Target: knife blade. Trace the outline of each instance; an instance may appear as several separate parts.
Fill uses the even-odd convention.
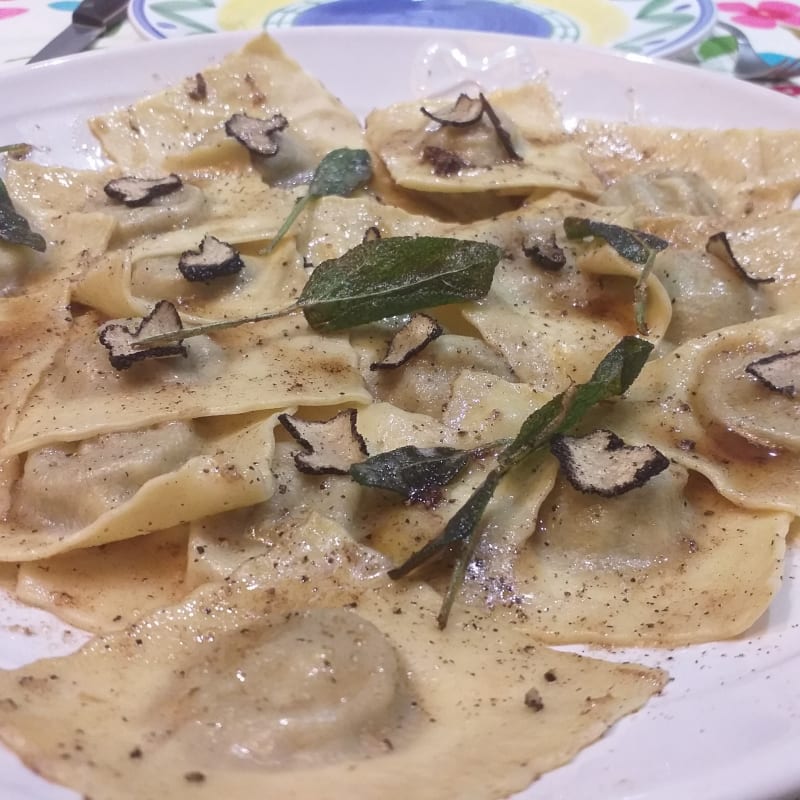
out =
[[[127,11],[128,0],[83,0],[73,13],[71,23],[68,27],[54,38],[27,62],[32,63],[80,52],[86,49],[95,41],[124,19]]]

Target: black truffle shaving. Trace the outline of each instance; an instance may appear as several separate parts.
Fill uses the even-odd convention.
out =
[[[553,272],[561,270],[566,264],[566,255],[564,250],[557,244],[554,231],[548,238],[533,242],[527,246],[523,246],[523,253],[537,266],[545,270]]]
[[[751,362],[746,366],[745,371],[754,377],[771,390],[782,394],[790,398],[795,398],[797,394],[797,377],[800,372],[800,350],[789,352],[782,352]]]
[[[126,370],[136,362],[148,359],[182,356],[186,357],[188,353],[185,345],[181,342],[156,345],[149,348],[136,348],[136,342],[142,339],[182,329],[182,322],[174,305],[168,301],[160,300],[148,315],[141,319],[136,327],[132,328],[122,322],[109,322],[102,326],[98,333],[99,342],[109,351],[110,364],[117,370]]]
[[[550,450],[558,460],[566,478],[573,487],[581,492],[595,494],[605,497],[615,497],[642,486],[651,478],[657,475],[669,466],[669,460],[659,451],[651,445],[629,446],[612,431],[600,429],[582,437],[574,437],[558,434],[551,439]]]
[[[493,127],[500,143],[509,158],[514,161],[523,161],[522,157],[516,150],[513,144],[511,134],[504,128],[498,115],[484,94],[480,92],[477,100],[461,93],[452,108],[447,111],[434,113],[423,107],[419,109],[424,115],[444,126],[467,127],[477,124],[485,113]],[[437,172],[437,174],[452,174],[467,164],[463,164],[457,168],[451,168],[449,172]],[[423,154],[425,160],[432,160]],[[443,150],[443,154],[450,151]],[[444,158],[440,156],[440,161]]]
[[[420,108],[421,113],[443,126],[462,127],[468,127],[477,123],[481,118],[484,112],[484,103],[482,99],[482,95],[478,98],[472,98],[464,93],[460,93],[452,108],[437,112],[433,112],[424,107]]]
[[[222,241],[211,235],[206,234],[200,244],[199,250],[191,251],[186,251],[179,257],[178,268],[185,279],[194,282],[204,282],[238,273],[245,266],[239,254],[231,245]]]
[[[721,232],[711,236],[706,245],[706,250],[709,254],[718,258],[739,273],[744,279],[748,283],[752,285],[775,282],[775,277],[760,277],[751,275],[741,264],[735,256],[730,245],[726,232]]]
[[[288,126],[288,120],[281,114],[275,114],[269,119],[254,118],[244,114],[236,113],[225,122],[225,130],[228,135],[234,138],[242,144],[251,152],[261,156],[268,157],[276,155],[279,151],[280,141],[278,134]]]
[[[390,343],[387,354],[381,361],[370,364],[370,370],[399,368],[407,362],[443,333],[443,329],[436,320],[425,314],[419,313],[414,313],[403,327],[396,332]]]
[[[366,243],[372,241],[378,240],[382,238],[382,235],[380,229],[376,224],[367,228],[362,238],[362,243]]]
[[[298,470],[307,474],[348,474],[351,464],[362,462],[368,454],[366,443],[356,427],[357,413],[356,409],[345,409],[334,417],[324,421],[307,421],[288,414],[280,414],[278,418],[282,425],[306,451],[295,453],[293,457]]]
[[[199,102],[205,101],[207,98],[207,84],[203,74],[199,72],[189,79],[189,84],[187,88],[187,93],[189,98],[194,101]]]
[[[421,157],[422,161],[432,165],[434,174],[438,176],[446,177],[457,173],[463,169],[468,168],[472,165],[456,153],[447,149],[432,145],[429,145],[424,147]]]
[[[172,193],[182,188],[183,184],[179,176],[171,173],[163,178],[149,179],[130,176],[120,177],[109,182],[103,187],[107,196],[124,204],[129,207],[139,207],[147,205],[155,199]]]
[[[514,161],[523,161],[522,156],[517,152],[513,145],[511,136],[509,132],[505,130],[499,117],[485,96],[481,93],[479,96],[486,114],[489,120],[494,128],[499,141],[509,158]]]

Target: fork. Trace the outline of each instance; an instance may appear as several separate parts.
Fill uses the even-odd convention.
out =
[[[734,37],[737,43],[737,56],[734,68],[734,75],[744,80],[763,81],[782,81],[800,75],[800,59],[788,57],[776,63],[771,64],[765,61],[754,49],[745,34],[739,28],[717,20],[716,25],[728,32]]]

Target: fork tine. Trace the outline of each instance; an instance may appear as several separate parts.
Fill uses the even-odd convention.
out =
[[[800,75],[800,59],[794,58],[787,58],[782,61],[775,64],[772,69],[767,72],[762,76],[757,80],[770,81],[778,81],[787,80]]]

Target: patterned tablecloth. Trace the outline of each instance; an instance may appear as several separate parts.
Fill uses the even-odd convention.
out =
[[[514,32],[567,41],[578,41],[631,52],[683,61],[703,68],[732,73],[737,47],[734,37],[717,25],[720,20],[738,27],[767,62],[777,62],[788,56],[800,57],[800,4],[767,0],[758,3],[718,2],[711,0],[499,0],[255,0],[132,0],[127,21],[96,43],[95,49],[123,47],[152,38],[168,38],[212,31],[284,27],[294,25],[357,24],[410,25]],[[0,63],[23,62],[68,24],[77,0],[0,0]],[[800,79],[766,85],[790,95],[800,95]]]

